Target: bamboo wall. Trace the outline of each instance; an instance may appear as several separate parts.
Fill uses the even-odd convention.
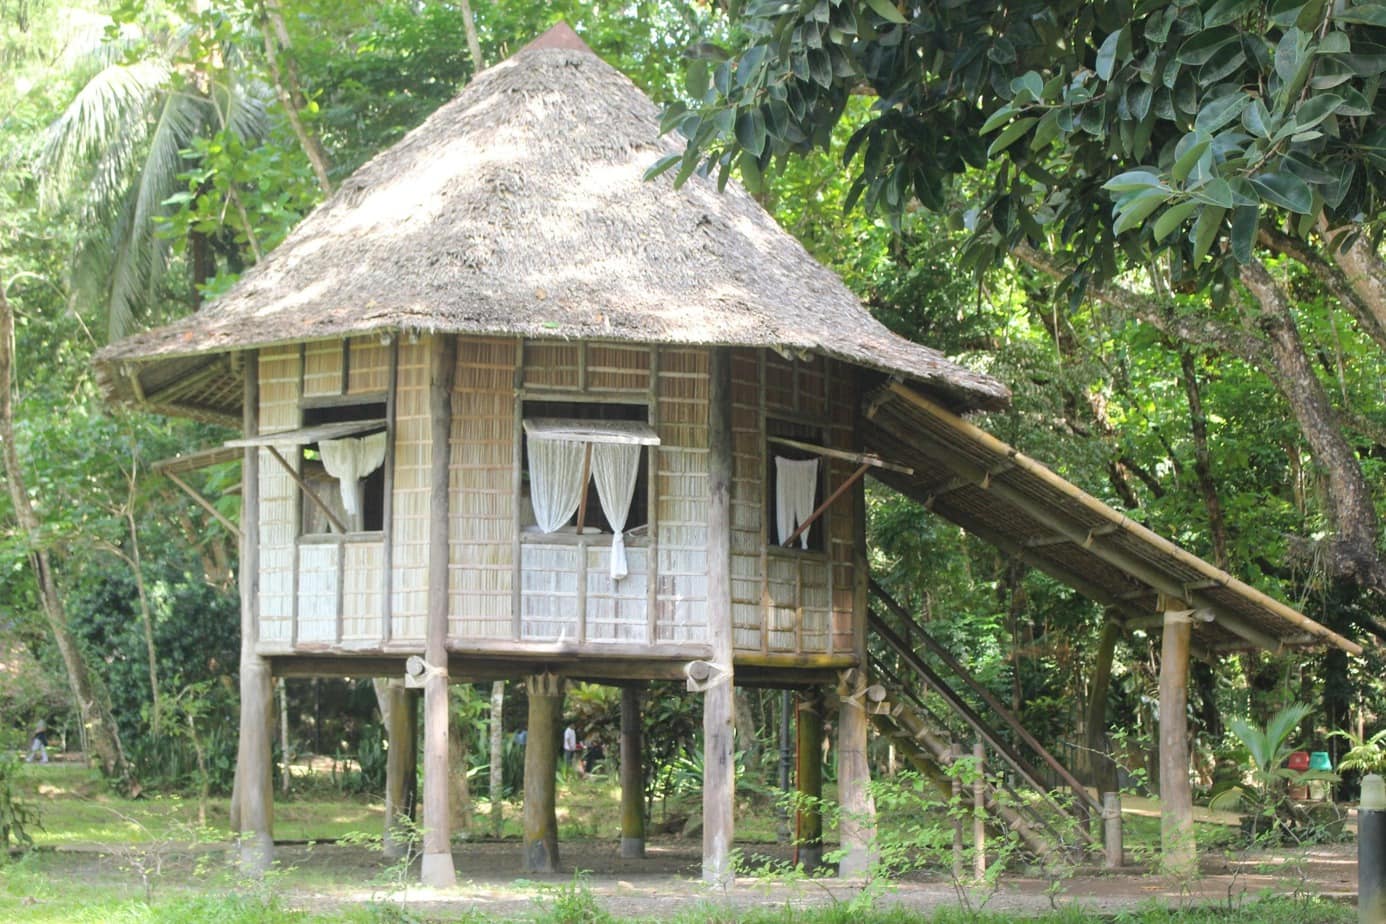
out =
[[[429,344],[426,338],[420,338],[414,343],[399,343],[395,401],[392,517],[389,527],[392,550],[391,642],[417,643],[421,649],[425,631],[427,607],[429,514],[429,481],[432,456],[429,399]]]
[[[298,524],[300,520],[299,491],[293,480],[266,448],[258,452],[261,503],[259,512],[260,560],[259,602],[261,648],[288,651],[295,642],[294,630]],[[273,433],[300,427],[301,359],[298,345],[262,350],[259,355],[260,433]]]

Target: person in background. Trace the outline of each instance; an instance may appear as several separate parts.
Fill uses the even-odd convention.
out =
[[[48,735],[46,721],[39,719],[32,737],[27,758],[27,762],[33,763],[36,754],[41,762],[45,764],[49,762],[47,750],[48,742]]]
[[[572,725],[567,725],[563,733],[563,751],[565,764],[575,768],[580,775],[584,772],[580,760],[581,746],[575,730]]]

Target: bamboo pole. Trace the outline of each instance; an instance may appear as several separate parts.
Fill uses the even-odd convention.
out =
[[[807,874],[812,874],[821,866],[823,853],[821,804],[823,771],[822,760],[823,717],[822,712],[822,693],[813,688],[800,695],[797,710],[797,790],[800,797],[800,804],[796,819],[796,852],[799,864]]]
[[[985,745],[981,740],[974,742],[973,748],[976,776],[973,782],[973,852],[974,879],[979,882],[984,880],[987,868],[986,845],[986,807],[985,754]]]
[[[452,389],[456,363],[456,338],[444,334],[432,337],[430,353],[430,415],[431,425],[428,577],[425,658],[428,668],[424,684],[424,707],[423,850],[421,876],[424,885],[445,889],[456,884],[451,848],[451,819],[449,801],[449,711],[447,638],[449,606],[449,478]]]
[[[735,784],[732,609],[731,600],[731,491],[733,472],[731,365],[729,348],[717,347],[709,351],[707,563],[707,611],[708,639],[719,672],[704,694],[703,881],[727,886],[733,877],[731,851],[734,834],[734,790]]]
[[[527,677],[528,709],[524,770],[523,839],[523,871],[528,872],[553,873],[557,871],[559,860],[556,814],[557,749],[563,692],[562,679],[553,674],[540,674]]]
[[[621,800],[621,834],[620,855],[628,859],[643,859],[645,855],[644,791],[642,757],[643,744],[640,711],[641,689],[635,686],[624,686],[621,690],[620,768]]]

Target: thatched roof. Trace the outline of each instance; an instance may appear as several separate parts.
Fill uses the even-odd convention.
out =
[[[508,60],[478,75],[462,93],[395,145],[363,166],[227,293],[191,318],[117,342],[97,355],[98,368],[107,390],[116,399],[140,398],[186,378],[218,356],[249,348],[386,331],[409,331],[705,345],[736,345],[825,354],[913,381],[959,410],[998,407],[1010,396],[1002,383],[954,363],[938,352],[895,336],[873,319],[836,275],[815,260],[734,182],[721,194],[712,179],[696,176],[676,190],[669,173],[647,182],[643,174],[662,155],[682,149],[682,141],[659,135],[657,108],[639,89],[560,26]],[[227,389],[203,400],[225,403],[233,398]]]

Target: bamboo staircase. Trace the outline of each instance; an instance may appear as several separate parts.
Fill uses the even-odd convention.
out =
[[[958,760],[972,760],[972,746],[962,747],[950,728],[962,725],[1004,763],[1007,771],[998,784],[991,773],[983,788],[983,804],[991,826],[1010,831],[1037,857],[1099,849],[1089,830],[1089,819],[1101,816],[1101,806],[1078,780],[1020,724],[1019,720],[974,677],[898,603],[873,581],[871,595],[893,617],[889,621],[873,606],[868,628],[894,656],[893,666],[873,654],[870,673],[879,682],[867,690],[867,710],[878,732],[893,742],[908,763],[939,788],[944,798],[959,797],[965,810],[975,808],[971,786],[954,787],[958,773],[949,771]],[[1010,739],[969,705],[952,684],[922,656],[921,650],[982,701],[995,719],[1012,733]],[[955,718],[951,722],[929,706],[923,694],[933,693]],[[1033,753],[1048,772],[1043,774],[1021,749]]]

